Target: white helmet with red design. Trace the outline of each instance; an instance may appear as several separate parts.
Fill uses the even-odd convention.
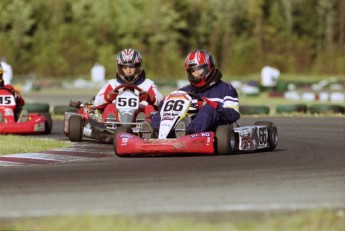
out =
[[[215,61],[213,55],[209,52],[205,50],[194,50],[188,54],[185,60],[184,67],[189,81],[194,87],[198,88],[202,88],[212,81],[214,79],[216,67],[215,69]]]
[[[117,79],[121,81],[122,82],[131,84],[132,83],[136,82],[140,76],[142,71],[141,65],[142,61],[142,57],[141,55],[138,51],[128,48],[130,49],[125,49],[120,52],[116,57],[117,69],[118,74],[117,75]],[[136,68],[134,74],[128,75],[125,74],[122,69],[124,67],[132,67]]]

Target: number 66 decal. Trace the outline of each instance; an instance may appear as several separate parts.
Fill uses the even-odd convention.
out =
[[[260,145],[266,144],[267,142],[267,134],[268,132],[266,127],[262,127],[260,128],[259,129],[259,141]]]
[[[163,110],[163,111],[167,112],[165,111],[182,111],[184,103],[186,102],[182,100],[170,100],[166,102],[164,107]]]

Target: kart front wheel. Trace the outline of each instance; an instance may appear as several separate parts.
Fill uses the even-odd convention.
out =
[[[82,117],[81,117],[77,115],[73,115],[69,117],[68,132],[68,136],[70,140],[70,141],[74,142],[81,141],[82,139],[83,121]]]
[[[270,148],[269,146],[268,150],[270,151],[272,151],[276,148],[278,141],[278,132],[276,127],[274,123],[267,121],[258,121],[253,125],[266,126],[268,129],[268,140]]]
[[[232,124],[231,126],[230,124],[227,125],[221,125],[217,127],[216,132],[216,145],[217,153],[222,155],[227,154],[234,154],[235,148],[235,135]]]

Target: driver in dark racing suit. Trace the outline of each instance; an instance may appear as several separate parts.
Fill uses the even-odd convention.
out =
[[[221,80],[222,74],[220,70],[216,68],[214,59],[211,53],[205,50],[195,50],[188,54],[185,60],[184,67],[190,84],[183,87],[180,90],[193,93],[202,98],[203,100],[198,99],[194,96],[192,96],[193,100],[197,105],[198,111],[191,121],[183,120],[178,124],[176,129],[183,129],[187,132],[175,136],[179,137],[187,134],[191,134],[208,131],[215,131],[218,125],[226,123],[233,123],[240,118],[239,107],[238,94],[236,90],[232,85]],[[152,127],[157,133],[160,123],[160,113],[156,113],[152,119]]]
[[[94,106],[98,109],[104,110],[102,118],[103,120],[107,117],[109,113],[116,111],[115,105],[111,103],[117,99],[118,92],[112,91],[117,87],[123,84],[129,84],[134,85],[138,87],[143,90],[139,92],[140,96],[140,111],[144,112],[146,117],[157,108],[163,98],[162,94],[158,90],[156,86],[152,80],[146,78],[145,72],[141,66],[142,62],[142,58],[141,54],[137,51],[133,49],[124,49],[118,54],[116,58],[117,68],[116,79],[111,79],[107,84],[102,87],[96,96],[94,102]]]

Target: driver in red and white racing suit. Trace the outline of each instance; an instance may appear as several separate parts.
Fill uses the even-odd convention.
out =
[[[118,92],[112,91],[117,87],[123,84],[130,84],[134,85],[138,87],[143,90],[139,94],[140,102],[140,106],[139,110],[145,113],[145,116],[148,117],[151,112],[155,111],[158,107],[163,98],[162,94],[158,90],[156,86],[152,80],[146,78],[145,72],[141,65],[142,63],[142,58],[141,54],[137,51],[133,49],[124,49],[118,54],[116,58],[117,68],[116,79],[109,80],[107,84],[102,87],[96,96],[94,102],[94,106],[98,109],[104,110],[102,117],[103,121],[107,116],[108,114],[116,110],[115,105],[111,103],[117,98]]]
[[[25,105],[25,101],[24,99],[20,94],[12,85],[8,84],[5,85],[4,82],[3,76],[4,70],[0,63],[0,89],[5,89],[10,92],[14,96],[16,104],[16,109],[15,107],[14,113],[16,121],[18,120],[20,112],[22,111],[22,107]],[[0,120],[4,119],[3,118],[3,115],[0,115]]]
[[[177,125],[179,129],[185,129],[187,134],[191,134],[208,131],[215,131],[218,125],[225,123],[233,123],[240,118],[239,107],[238,94],[236,90],[232,85],[221,80],[222,74],[220,70],[216,68],[214,59],[211,53],[205,50],[195,50],[188,54],[185,60],[184,67],[190,84],[183,87],[180,90],[193,93],[202,98],[203,100],[198,100],[197,103],[198,111],[191,121],[183,120]],[[158,131],[160,123],[160,113],[156,113],[152,119],[152,126],[155,131]],[[197,97],[191,97],[196,101]]]

